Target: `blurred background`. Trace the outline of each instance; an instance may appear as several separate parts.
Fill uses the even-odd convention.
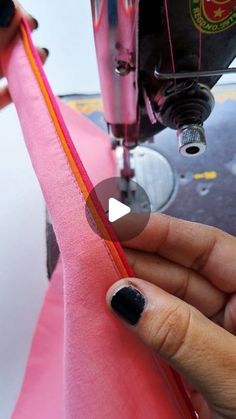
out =
[[[42,195],[25,148],[17,116],[13,104],[0,112],[1,146],[0,165],[0,281],[0,419],[9,419],[14,406],[21,384],[35,324],[38,315],[45,291],[48,285],[46,270],[45,219],[45,207]],[[45,68],[50,84],[56,94],[85,93],[99,92],[99,84],[93,37],[89,0],[48,1],[44,0],[22,0],[23,7],[39,21],[39,28],[33,35],[33,39],[38,46],[47,47],[50,52]],[[235,76],[228,76],[221,79],[221,83],[235,82]]]

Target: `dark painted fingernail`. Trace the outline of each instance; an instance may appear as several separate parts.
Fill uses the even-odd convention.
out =
[[[47,57],[49,56],[49,50],[45,47],[41,48],[43,49]]]
[[[37,29],[39,27],[39,23],[38,23],[37,19],[36,19],[31,15],[30,15],[34,23],[34,29]]]
[[[15,6],[12,0],[0,0],[0,28],[4,28],[9,26],[15,14]]]
[[[118,290],[113,296],[111,300],[111,306],[113,310],[129,323],[133,325],[137,324],[144,309],[145,303],[145,298],[142,293],[135,288],[131,286],[127,286]]]

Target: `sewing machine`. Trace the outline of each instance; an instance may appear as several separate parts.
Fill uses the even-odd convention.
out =
[[[129,191],[132,178],[146,191],[149,197],[152,211],[163,211],[184,218],[217,225],[222,228],[229,230],[224,222],[217,222],[214,209],[209,210],[209,206],[212,201],[212,185],[219,182],[219,170],[225,165],[230,165],[230,158],[234,150],[234,144],[228,144],[229,150],[224,145],[225,127],[222,123],[215,139],[210,137],[211,143],[207,148],[207,136],[203,125],[212,112],[219,119],[222,110],[213,111],[215,100],[211,90],[223,74],[236,73],[236,68],[228,68],[236,55],[236,0],[91,0],[92,17],[103,106],[103,115],[111,140],[111,145],[116,151],[118,163],[117,175],[122,177],[121,199],[124,203],[127,196],[137,201],[137,194]],[[217,199],[225,203],[227,187],[217,191]],[[224,115],[225,124],[228,118],[232,121],[233,105],[229,115]],[[219,220],[224,219],[225,209],[221,209]],[[187,195],[189,199],[183,207]],[[224,181],[228,178],[224,172]],[[232,188],[227,197],[232,195]],[[177,149],[175,144],[177,135]]]
[[[194,156],[202,154],[206,149],[206,137],[203,124],[214,108],[214,96],[210,91],[222,74],[236,72],[236,68],[228,68],[236,54],[236,0],[91,0],[94,33],[105,119],[113,147],[122,146],[123,162],[120,174],[127,179],[135,176],[132,156],[129,151],[141,142],[153,140],[153,136],[160,132],[166,127],[176,130],[179,152],[184,156]]]
[[[129,179],[134,179],[142,186],[149,196],[152,211],[162,211],[172,216],[216,226],[236,236],[236,143],[235,139],[236,125],[236,85],[213,87],[222,75],[236,70],[228,67],[236,55],[236,0],[91,0],[94,31],[101,85],[102,101],[99,95],[70,95],[63,98],[69,105],[85,114],[95,123],[110,133],[111,145],[115,149],[118,159],[117,174],[126,179],[127,189],[129,184]],[[214,95],[217,103],[214,109]],[[49,242],[48,249],[53,248]],[[54,262],[54,258],[48,257]]]

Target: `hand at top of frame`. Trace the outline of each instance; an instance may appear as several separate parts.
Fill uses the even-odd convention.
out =
[[[22,14],[28,22],[31,31],[37,29],[38,23],[36,19],[35,19],[25,11],[23,9],[17,1],[13,2],[12,0],[0,0],[0,59],[2,52],[7,46],[16,33],[19,25]],[[9,91],[7,86],[5,86],[0,88],[0,109],[11,103],[11,99]],[[46,60],[48,55],[48,50],[45,48],[38,48],[39,55],[43,64]],[[0,61],[0,78],[4,78],[4,72]]]
[[[125,325],[170,364],[185,379],[192,402],[201,419],[220,418],[236,418],[236,248],[236,238],[215,228],[185,221],[159,214],[153,214],[145,230],[136,238],[124,243],[126,255],[138,278],[129,278],[120,280],[109,289],[107,295],[107,303]]]

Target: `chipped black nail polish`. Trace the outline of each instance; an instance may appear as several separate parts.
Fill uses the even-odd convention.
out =
[[[131,286],[127,286],[118,290],[113,296],[111,300],[111,305],[112,309],[129,323],[133,325],[137,324],[144,309],[145,303],[145,299],[142,293],[135,288]]]
[[[14,16],[15,12],[15,6],[12,0],[0,0],[0,28],[4,28],[9,26]]]

